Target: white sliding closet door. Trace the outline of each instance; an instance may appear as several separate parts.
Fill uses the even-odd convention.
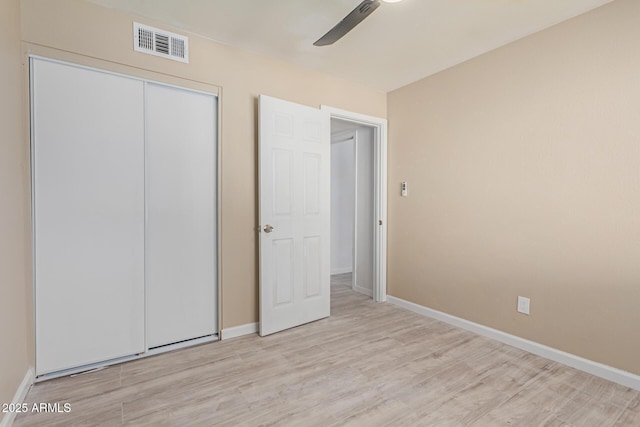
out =
[[[34,200],[34,256],[36,319],[36,366],[38,375],[138,353],[145,351],[144,338],[144,125],[143,82],[136,80],[39,59],[32,59],[32,164]]]
[[[217,333],[216,196],[216,148],[217,98],[212,95],[147,82],[146,95],[147,139],[147,174],[146,179],[147,221],[146,254],[147,318],[147,346],[151,348]]]

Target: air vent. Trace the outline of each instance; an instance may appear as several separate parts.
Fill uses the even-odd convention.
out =
[[[134,22],[134,50],[140,52],[162,57],[186,63],[189,63],[188,54],[188,38],[184,36],[144,25]]]

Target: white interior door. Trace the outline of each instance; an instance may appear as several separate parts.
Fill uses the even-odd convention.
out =
[[[143,352],[144,348],[144,168],[144,128],[143,83],[137,80],[34,58],[31,63],[32,87],[32,148],[36,349],[36,370],[39,375]]]
[[[147,171],[146,188],[147,210],[146,262],[147,300],[147,346],[151,348],[217,333],[216,163],[216,146],[217,98],[213,95],[147,82],[146,106],[147,124]]]
[[[261,226],[260,241],[260,335],[266,335],[329,316],[330,312],[330,121],[328,112],[265,96],[260,96],[259,130],[260,221]]]

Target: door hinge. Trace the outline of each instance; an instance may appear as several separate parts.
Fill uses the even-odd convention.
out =
[[[381,227],[383,223],[382,220],[379,220],[379,224]]]

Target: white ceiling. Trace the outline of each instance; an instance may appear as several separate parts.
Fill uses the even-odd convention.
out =
[[[370,16],[342,39],[331,46],[316,47],[312,44],[358,5],[359,0],[88,0],[92,2],[142,16],[227,44],[291,62],[304,67],[329,73],[385,91],[389,91],[405,85],[602,5],[613,0],[407,0],[393,4],[384,3]]]

